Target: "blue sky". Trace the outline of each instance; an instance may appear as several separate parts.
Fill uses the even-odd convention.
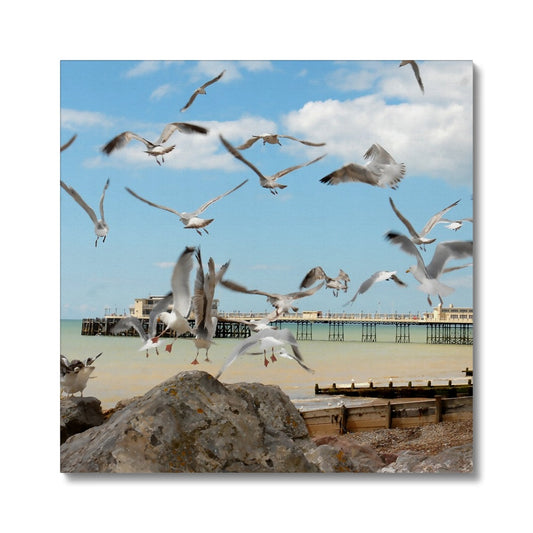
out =
[[[473,216],[473,67],[470,61],[419,61],[426,94],[421,94],[410,66],[399,68],[400,59],[385,61],[61,61],[61,143],[77,133],[76,142],[61,154],[61,178],[96,209],[106,179],[111,179],[105,200],[105,213],[110,229],[106,242],[95,248],[92,222],[71,197],[61,190],[61,317],[66,318],[101,316],[105,310],[124,312],[136,298],[167,293],[173,265],[186,245],[200,246],[204,258],[213,257],[217,265],[232,261],[226,277],[250,288],[279,293],[295,292],[307,271],[318,264],[333,278],[341,267],[351,278],[348,293],[336,297],[327,289],[300,301],[300,309],[339,312],[417,312],[431,309],[407,269],[415,260],[384,240],[386,230],[407,231],[390,207],[389,197],[418,230],[432,215],[458,199],[460,203],[447,214],[455,219]],[[373,143],[380,143],[398,161],[406,164],[406,175],[397,190],[376,188],[358,182],[327,187],[318,180],[348,162],[364,163],[363,155]],[[253,135],[269,131],[327,144],[313,148],[285,139],[281,146],[257,143],[241,153],[262,171],[267,174],[328,154],[322,161],[290,173],[280,180],[288,186],[275,197],[260,185],[254,172],[227,152],[218,139],[219,133],[236,146]],[[166,122],[189,121],[209,128],[208,136],[174,134],[168,143],[177,145],[160,167],[143,151],[145,146],[135,140],[107,157],[100,148],[118,133],[129,130],[155,141]],[[176,215],[144,204],[127,193],[125,187],[154,202],[182,211],[190,211],[248,178],[248,184],[208,208],[205,215],[215,219],[204,236],[183,227]],[[221,311],[271,311],[264,296],[240,294],[218,287]],[[473,302],[472,267],[448,275],[442,280],[456,289],[444,305],[471,306]],[[364,280],[377,270],[396,270],[409,287],[403,289],[391,283],[378,283],[351,305],[344,306]],[[438,241],[472,239],[473,225],[466,223],[456,233],[438,224],[431,234]],[[195,88],[226,69],[225,75],[183,113],[179,112]],[[429,262],[436,244],[422,253]]]

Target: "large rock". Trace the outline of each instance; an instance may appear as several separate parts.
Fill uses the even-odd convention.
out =
[[[71,437],[61,446],[61,472],[111,472],[122,473],[175,472],[317,472],[322,471],[304,455],[317,446],[309,438],[304,421],[287,396],[276,386],[268,386],[256,383],[246,383],[223,385],[209,374],[201,371],[185,371],[155,387],[143,396],[134,399],[118,410],[103,424]]]
[[[73,435],[84,431],[92,427],[102,424],[104,420],[104,415],[101,408],[101,402],[97,398],[91,397],[67,397],[61,399],[60,406],[60,435],[61,443],[65,442],[67,438]]]

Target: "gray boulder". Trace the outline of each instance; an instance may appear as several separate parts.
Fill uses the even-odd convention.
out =
[[[61,472],[105,472],[128,473],[172,472],[318,472],[322,470],[304,455],[316,445],[310,440],[304,421],[287,396],[276,386],[248,383],[224,385],[206,372],[186,370],[150,390],[144,396],[135,398],[116,410],[105,423],[70,437],[61,447]]]
[[[91,397],[67,397],[60,400],[60,441],[62,445],[70,436],[84,431],[92,427],[102,424],[104,420],[104,415],[101,408],[101,402],[97,398]]]

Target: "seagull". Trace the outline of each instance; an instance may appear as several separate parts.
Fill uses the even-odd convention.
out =
[[[427,299],[430,306],[432,305],[430,294],[437,294],[439,298],[440,303],[443,304],[442,297],[451,294],[454,290],[453,288],[443,284],[437,279],[445,272],[444,266],[449,260],[465,258],[473,255],[473,241],[448,241],[439,243],[436,248],[431,262],[426,266],[422,257],[415,244],[407,236],[394,232],[390,231],[386,233],[385,238],[393,244],[400,246],[401,250],[416,257],[417,264],[409,268],[406,272],[411,272],[420,285],[418,289],[427,294]]]
[[[315,293],[324,285],[324,282],[306,291],[295,292],[282,295],[283,294],[270,293],[258,290],[250,290],[235,282],[228,280],[222,280],[220,284],[231,290],[251,294],[258,294],[266,296],[268,301],[276,310],[272,317],[273,319],[283,315],[291,310],[297,312],[298,308],[293,305],[294,300],[313,295]]]
[[[269,323],[275,318],[275,311],[267,316],[260,319],[250,319],[250,320],[234,318],[218,317],[219,322],[229,322],[243,324],[247,326],[252,332],[257,332],[261,331],[265,329],[279,329],[275,326],[273,326]]]
[[[276,183],[278,179],[293,171],[314,163],[325,157],[327,153],[313,160],[306,163],[290,167],[278,172],[271,176],[265,176],[251,163],[245,159],[235,147],[234,147],[220,135],[220,140],[231,154],[248,166],[259,176],[260,184],[264,188],[269,189],[272,194],[278,194],[276,188],[283,189],[287,187],[287,185]]]
[[[100,353],[94,357],[89,357],[83,362],[77,359],[69,361],[67,357],[63,355],[60,355],[60,375],[61,393],[65,392],[68,396],[73,396],[76,392],[80,392],[80,396],[83,397],[83,391],[86,387],[90,374],[94,371],[95,367],[91,365],[102,353]]]
[[[349,276],[341,269],[339,269],[339,273],[336,278],[332,278],[327,275],[321,266],[316,266],[307,273],[300,285],[300,289],[309,287],[316,281],[320,279],[326,280],[326,289],[329,288],[333,289],[333,295],[337,297],[340,289],[347,293],[348,287],[348,282],[350,282]]]
[[[421,78],[418,65],[417,64],[414,60],[402,60],[399,66],[400,67],[410,64],[412,68],[419,86],[423,94],[424,92],[424,87]]]
[[[438,222],[441,223],[447,223],[446,228],[456,231],[462,227],[464,221],[467,221],[473,223],[473,218],[469,217],[467,218],[461,219],[452,221],[452,220],[447,219],[443,218]]]
[[[61,145],[60,149],[60,153],[61,152],[68,148],[74,141],[77,137],[77,134],[74,134],[65,144]]]
[[[293,334],[287,329],[274,330],[266,329],[252,335],[239,344],[229,356],[215,377],[218,379],[228,366],[230,366],[236,358],[246,353],[249,348],[259,343],[263,351],[264,361],[264,366],[267,367],[269,363],[267,356],[267,351],[271,349],[271,362],[277,361],[275,354],[275,348],[283,347],[286,344],[291,344],[293,355],[289,354],[285,349],[282,354],[277,354],[294,359],[302,368],[311,373],[315,371],[303,364],[303,358],[299,349],[298,344]],[[258,353],[252,353],[253,356]]]
[[[203,219],[198,216],[206,210],[210,205],[233,192],[245,184],[249,180],[247,179],[232,189],[214,198],[205,203],[193,212],[188,213],[186,212],[179,212],[171,208],[156,204],[148,200],[143,198],[127,187],[125,187],[128,192],[135,197],[151,206],[173,213],[179,217],[181,221],[187,229],[195,229],[198,234],[202,236],[201,229],[208,235],[208,231],[204,228],[211,223],[215,219]]]
[[[223,70],[219,75],[204,84],[195,90],[185,106],[179,111],[183,112],[189,108],[195,99],[199,94],[206,94],[205,88],[221,79],[224,74],[226,70]]]
[[[154,143],[133,132],[129,131],[123,132],[112,139],[102,148],[103,152],[109,155],[115,150],[123,147],[133,139],[135,139],[145,144],[146,148],[145,153],[154,157],[159,166],[164,160],[164,155],[175,149],[175,145],[167,146],[162,146],[171,136],[177,130],[182,133],[189,134],[197,133],[206,135],[209,131],[204,127],[188,123],[180,122],[166,124],[158,140]],[[158,157],[161,157],[161,163],[158,158]]]
[[[254,135],[244,143],[237,148],[237,150],[242,150],[246,149],[250,147],[261,138],[263,141],[263,146],[267,143],[272,144],[276,144],[281,145],[279,138],[285,138],[293,140],[301,143],[308,146],[316,146],[314,147],[323,146],[327,143],[324,142],[320,143],[315,143],[303,140],[298,139],[294,137],[287,135],[283,135],[268,133],[258,135]]]
[[[137,332],[144,342],[139,351],[145,350],[147,358],[149,355],[149,349],[155,348],[156,353],[159,355],[158,347],[161,345],[161,340],[155,337],[157,332],[157,319],[160,314],[167,309],[172,302],[173,297],[172,293],[169,293],[157,303],[152,309],[149,316],[148,332],[144,331],[142,324],[139,318],[132,316],[124,317],[117,322],[111,331],[112,334],[117,334],[127,330],[133,327]]]
[[[215,273],[215,264],[211,257],[208,262],[208,272],[204,273],[200,250],[197,248],[196,255],[198,266],[192,301],[192,309],[194,313],[195,321],[194,330],[194,342],[197,350],[195,359],[190,364],[199,364],[197,359],[199,354],[199,349],[206,349],[205,360],[209,362],[208,353],[213,338],[216,332],[217,320],[217,316],[213,314],[213,302],[216,285],[219,283],[229,266],[229,261],[222,265],[219,270]]]
[[[183,334],[188,333],[194,336],[194,333],[189,324],[188,318],[191,310],[191,298],[189,277],[193,267],[193,258],[196,248],[187,246],[178,259],[174,268],[171,279],[172,301],[172,312],[164,311],[159,314],[159,318],[163,321],[166,327],[160,334],[152,338],[152,343],[157,343],[159,339],[166,331],[171,330],[175,333],[176,338]],[[166,352],[171,352],[174,341],[166,346]]]
[[[389,201],[393,210],[397,216],[404,224],[412,237],[411,239],[415,244],[423,246],[433,242],[437,239],[429,239],[425,237],[439,221],[445,213],[458,204],[460,200],[457,201],[432,216],[421,231],[417,232],[412,225],[399,211],[396,207],[392,199],[389,196]]]
[[[61,186],[88,214],[95,226],[94,230],[97,237],[95,243],[95,247],[97,246],[98,240],[101,236],[103,238],[102,242],[105,242],[109,228],[104,218],[104,212],[103,205],[105,194],[109,184],[109,179],[107,179],[99,203],[99,207],[101,219],[98,219],[93,209],[89,207],[79,194],[73,188],[68,186],[62,181],[60,181]]]
[[[320,182],[330,185],[337,185],[344,182],[360,182],[384,188],[389,187],[396,190],[399,182],[403,179],[405,172],[405,165],[402,163],[398,164],[386,150],[378,144],[373,144],[364,155],[364,158],[370,160],[364,165],[353,163],[348,164],[320,179]]]
[[[382,281],[388,281],[392,279],[397,285],[404,287],[408,285],[405,283],[396,276],[396,271],[377,271],[370,277],[363,282],[360,286],[358,290],[352,299],[344,305],[348,305],[349,303],[353,303],[359,294],[363,294],[375,283]]]

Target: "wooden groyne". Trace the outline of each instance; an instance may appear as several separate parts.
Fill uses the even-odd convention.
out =
[[[471,420],[473,416],[473,396],[453,398],[443,398],[438,396],[428,400],[398,402],[392,401],[378,405],[372,405],[352,407],[343,406],[307,411],[300,411],[311,437],[342,434],[352,432],[371,431],[379,429],[405,428],[447,421]]]
[[[315,383],[315,395],[339,395],[355,397],[384,398],[384,399],[403,398],[433,398],[437,396],[450,398],[473,395],[473,387],[472,380],[468,380],[468,384],[453,384],[450,379],[446,384],[433,384],[429,380],[426,385],[418,386],[413,386],[411,382],[404,386],[396,386],[391,382],[386,386],[382,386],[376,387],[371,381],[368,386],[361,387],[357,387],[353,384],[348,387],[339,387],[334,383],[329,387],[322,387]]]

